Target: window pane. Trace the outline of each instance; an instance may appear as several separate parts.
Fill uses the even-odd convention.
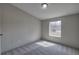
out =
[[[61,21],[55,21],[53,22],[49,22],[49,36],[61,37]]]

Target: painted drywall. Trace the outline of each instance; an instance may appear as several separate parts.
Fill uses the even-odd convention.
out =
[[[55,42],[56,42],[67,45],[77,48],[79,48],[79,25],[78,27],[79,23],[79,14],[75,14],[75,15],[64,16],[62,17],[54,18],[42,21],[42,38],[48,40]],[[50,37],[49,34],[49,22],[54,21],[58,21],[56,20],[61,20],[62,21],[61,30],[61,35],[62,37],[61,38],[57,37]]]
[[[3,52],[4,52],[15,48],[21,46],[25,44],[27,44],[40,39],[41,35],[41,22],[36,18],[32,16],[27,13],[26,13],[15,7],[8,4],[5,4],[3,8],[4,13],[3,14],[3,34],[4,34],[2,38],[2,39],[1,43],[2,41],[1,45],[2,49],[1,47],[2,51]]]
[[[48,19],[51,18],[63,16],[68,15],[79,13],[79,3],[48,3],[48,5],[47,9],[45,9],[41,8],[41,3],[27,3],[29,4],[25,3],[21,3],[17,4],[19,3],[13,3],[15,4],[11,4],[25,11],[26,12],[27,12],[32,15],[42,20]]]
[[[1,24],[2,16],[1,18],[2,14],[2,8],[0,4],[0,35],[1,33]],[[0,55],[1,53],[1,35],[0,37]]]

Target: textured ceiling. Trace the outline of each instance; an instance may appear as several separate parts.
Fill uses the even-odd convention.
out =
[[[34,16],[39,19],[42,20],[49,19],[50,18],[59,17],[63,16],[68,15],[79,13],[79,4],[77,3],[68,3],[70,4],[66,3],[54,3],[48,4],[48,8],[47,9],[43,9],[41,8],[41,4],[39,3],[16,3],[18,4],[15,3],[11,4],[17,7],[30,14],[33,16]]]

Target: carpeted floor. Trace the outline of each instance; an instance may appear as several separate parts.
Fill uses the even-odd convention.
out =
[[[54,43],[53,43],[46,41],[40,41],[36,42],[27,46],[28,45],[25,45],[21,47],[8,51],[9,52],[2,53],[2,55],[78,55],[79,54],[79,50],[75,49],[76,48],[71,48],[66,46]]]

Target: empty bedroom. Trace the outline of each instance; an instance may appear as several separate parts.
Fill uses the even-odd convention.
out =
[[[79,55],[79,3],[0,3],[0,44],[1,42],[0,49],[0,54],[3,55]]]

